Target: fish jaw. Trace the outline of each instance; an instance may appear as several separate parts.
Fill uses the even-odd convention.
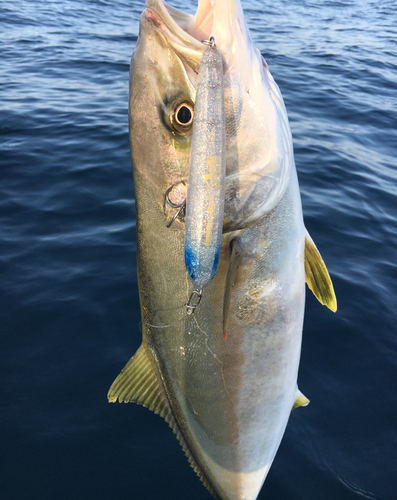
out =
[[[239,0],[199,0],[196,14],[187,25],[187,32],[198,40],[208,39],[213,35],[218,49],[222,52],[227,67],[229,67],[234,63],[238,57],[246,58],[250,51],[255,50],[250,37],[249,32],[241,5]]]

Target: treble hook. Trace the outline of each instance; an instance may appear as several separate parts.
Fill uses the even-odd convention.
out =
[[[173,223],[182,211],[185,211],[186,203],[186,198],[179,204],[174,204],[169,198],[169,194],[172,189],[175,185],[171,185],[167,190],[165,194],[165,199],[168,204],[173,208],[178,210],[168,223],[166,227],[169,228]]]

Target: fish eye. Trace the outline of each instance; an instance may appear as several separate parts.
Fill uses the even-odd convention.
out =
[[[193,122],[194,114],[194,106],[193,102],[188,99],[182,99],[178,98],[171,102],[167,107],[165,111],[165,120],[168,126],[175,132],[179,135],[185,135],[191,130]]]
[[[180,103],[175,112],[175,119],[178,124],[178,125],[185,126],[185,127],[191,124],[193,119],[193,110],[189,104],[185,103]]]

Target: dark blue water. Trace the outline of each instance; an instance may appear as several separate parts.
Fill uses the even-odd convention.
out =
[[[144,2],[135,0],[0,1],[0,145],[1,317],[0,498],[6,500],[211,499],[192,471],[172,432],[159,417],[136,405],[109,405],[105,396],[110,384],[140,343],[140,318],[136,274],[135,205],[128,140],[128,70]],[[397,127],[397,2],[393,0],[312,0],[248,1],[243,3],[252,34],[282,91],[290,117],[306,224],[333,277],[340,310],[334,315],[308,294],[299,385],[312,404],[293,413],[284,440],[259,498],[263,500],[395,500],[397,496]],[[185,9],[195,11],[193,0]]]

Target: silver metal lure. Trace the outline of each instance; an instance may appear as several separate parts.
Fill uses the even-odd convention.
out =
[[[224,211],[226,154],[225,137],[226,130],[225,123],[223,74],[222,58],[216,47],[212,36],[208,42],[208,46],[203,55],[199,70],[192,138],[191,155],[186,210],[185,255],[185,263],[188,274],[196,289],[201,292],[216,275],[220,252]]]

